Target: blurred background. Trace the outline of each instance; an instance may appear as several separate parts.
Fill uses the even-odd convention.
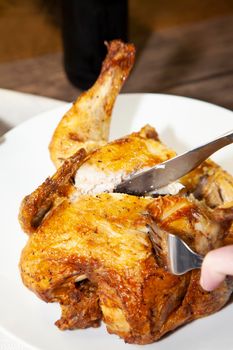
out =
[[[127,20],[128,28],[128,40],[134,43],[137,49],[137,55],[135,67],[129,79],[124,87],[123,92],[162,92],[193,97],[212,102],[233,109],[233,0],[143,0],[128,0]],[[81,80],[74,85],[70,82],[64,69],[64,40],[64,7],[65,1],[59,0],[0,0],[0,88],[12,89],[17,91],[26,92],[68,101],[74,100],[86,86]],[[112,18],[119,24],[118,29],[125,25],[122,15],[114,13]],[[72,22],[72,12],[66,11],[66,17],[65,22]],[[95,23],[93,23],[92,36],[95,32]],[[81,19],[85,22],[86,18],[82,13]],[[77,55],[82,56],[81,48]],[[75,2],[85,4],[84,0]]]

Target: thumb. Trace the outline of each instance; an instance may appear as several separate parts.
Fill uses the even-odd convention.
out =
[[[222,247],[215,250],[209,252],[204,258],[201,270],[201,276],[200,283],[203,289],[208,290],[206,291],[211,291],[218,287],[220,283],[224,281],[226,275],[233,275],[233,244],[228,246]]]

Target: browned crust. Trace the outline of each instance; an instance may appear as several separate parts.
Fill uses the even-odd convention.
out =
[[[134,44],[128,43],[126,44],[120,40],[114,40],[110,42],[105,42],[105,46],[106,45],[108,50],[108,54],[102,64],[102,68],[101,70],[100,77],[107,71],[111,68],[115,66],[117,66],[121,68],[123,72],[122,76],[122,80],[124,80],[128,74],[128,70],[131,69],[134,63],[135,57],[135,48]]]
[[[111,200],[111,194],[104,194],[95,197],[91,197],[81,198],[78,206],[76,201],[71,203],[67,200],[62,202],[43,222],[36,233],[29,238],[29,243],[23,251],[20,264],[23,281],[28,287],[44,300],[48,302],[60,302],[62,310],[62,318],[55,323],[61,329],[71,329],[98,326],[101,318],[106,322],[108,331],[122,337],[127,343],[147,344],[160,339],[162,335],[192,320],[215,312],[225,304],[231,293],[233,287],[224,282],[215,292],[209,293],[202,290],[199,284],[200,272],[194,272],[179,276],[172,275],[163,268],[159,266],[148,237],[143,242],[143,251],[147,252],[146,256],[134,264],[129,263],[132,256],[122,250],[123,240],[119,239],[119,247],[114,242],[114,248],[121,258],[126,258],[121,266],[112,258],[113,248],[108,244],[113,242],[112,237],[104,236],[104,228],[97,223],[110,225],[113,231],[115,224],[124,228],[123,238],[131,228],[144,227],[149,219],[147,211],[148,203],[154,202],[154,212],[157,216],[157,221],[163,215],[162,210],[175,206],[181,201],[184,205],[183,210],[180,206],[178,212],[174,214],[174,222],[180,218],[192,217],[191,211],[195,210],[195,205],[184,198],[175,197],[165,197],[154,200],[125,195],[121,198]],[[75,235],[88,242],[86,248],[73,245],[74,241],[69,248],[69,239],[73,240]],[[76,290],[75,279],[83,274],[87,277],[87,281]],[[135,235],[128,237],[127,243],[131,250],[136,239],[141,242],[142,237]],[[165,220],[165,226],[168,230],[173,221]],[[99,256],[100,247],[105,249]],[[91,215],[95,216],[96,221],[92,221]],[[109,252],[109,258],[106,258],[105,252]],[[138,254],[138,246],[133,252]],[[62,245],[64,241],[67,251]],[[83,253],[87,249],[88,254]]]
[[[82,329],[89,327],[98,327],[102,318],[102,313],[99,304],[99,298],[97,294],[97,286],[93,283],[86,279],[83,281],[78,283],[70,281],[60,287],[60,289],[56,291],[56,296],[59,300],[61,306],[62,314],[61,318],[54,324],[61,330],[65,330]]]
[[[208,159],[195,169],[191,172],[179,180],[185,185],[186,191],[194,194],[195,197],[199,200],[203,200],[207,206],[214,209],[225,204],[225,203],[233,201],[233,178],[228,172],[224,170],[218,165],[212,161],[213,160]]]
[[[229,223],[224,221],[222,222],[217,222],[209,208],[201,206],[197,201],[192,202],[189,199],[178,196],[167,195],[167,196],[157,198],[148,206],[148,210],[152,218],[155,222],[157,224],[158,232],[163,231],[159,236],[166,241],[166,233],[171,233],[178,236],[186,242],[192,249],[200,254],[205,254],[210,250],[219,247],[225,236],[225,230],[229,227]],[[203,225],[207,225],[209,228],[212,223],[218,233],[215,238],[203,233],[202,231],[197,229],[199,222],[203,222]],[[198,245],[198,241],[202,241],[202,245]],[[164,242],[164,247],[168,244]],[[162,260],[167,260],[163,256]],[[202,251],[198,250],[200,249],[205,249]]]
[[[31,194],[25,197],[22,202],[20,207],[19,216],[19,221],[23,230],[28,233],[34,232],[41,223],[46,214],[54,207],[58,205],[65,198],[71,193],[74,187],[72,181],[75,174],[77,170],[80,166],[86,155],[86,151],[83,149],[81,149],[71,157],[63,163],[63,164],[52,177],[47,178],[44,183],[40,186]]]
[[[233,201],[229,202],[228,202],[218,207],[213,210],[213,214],[212,214],[215,219],[216,220],[221,222],[228,221],[233,221]]]

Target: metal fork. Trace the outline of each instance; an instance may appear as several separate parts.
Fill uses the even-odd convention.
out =
[[[157,234],[154,229],[150,225],[149,234],[151,240],[155,250],[158,255],[159,259],[162,263],[163,267],[167,268],[169,272],[175,275],[181,275],[191,270],[196,269],[201,267],[203,261],[203,257],[195,252],[181,239],[177,236],[173,234],[165,232],[162,234]]]

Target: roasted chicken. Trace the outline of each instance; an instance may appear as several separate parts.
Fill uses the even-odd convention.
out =
[[[129,343],[146,344],[158,340],[166,333],[190,321],[217,311],[228,301],[233,289],[233,284],[231,278],[226,279],[219,288],[212,292],[205,292],[199,285],[200,271],[193,271],[181,276],[171,275],[166,268],[166,245],[162,254],[155,251],[150,240],[148,232],[152,224],[155,231],[162,239],[169,232],[179,235],[198,253],[205,254],[211,249],[227,244],[233,243],[232,223],[233,213],[233,178],[210,160],[179,181],[185,186],[177,195],[137,197],[129,195],[113,193],[116,185],[134,173],[175,156],[175,152],[161,142],[156,131],[148,125],[139,131],[112,142],[106,143],[112,106],[122,81],[127,75],[132,65],[134,51],[133,46],[116,42],[109,44],[109,49],[114,48],[114,60],[106,58],[100,77],[94,87],[81,97],[58,125],[50,145],[51,156],[57,167],[61,164],[56,173],[22,201],[19,218],[23,230],[29,234],[28,242],[21,255],[20,268],[22,279],[25,285],[46,302],[60,302],[62,314],[56,325],[63,330],[99,326],[101,319],[105,322],[108,332],[116,334]],[[118,66],[116,57],[122,57],[122,49],[125,63]],[[108,108],[104,109],[107,101],[111,101]],[[117,88],[113,87],[112,82],[117,82]],[[79,135],[71,138],[72,134]]]

